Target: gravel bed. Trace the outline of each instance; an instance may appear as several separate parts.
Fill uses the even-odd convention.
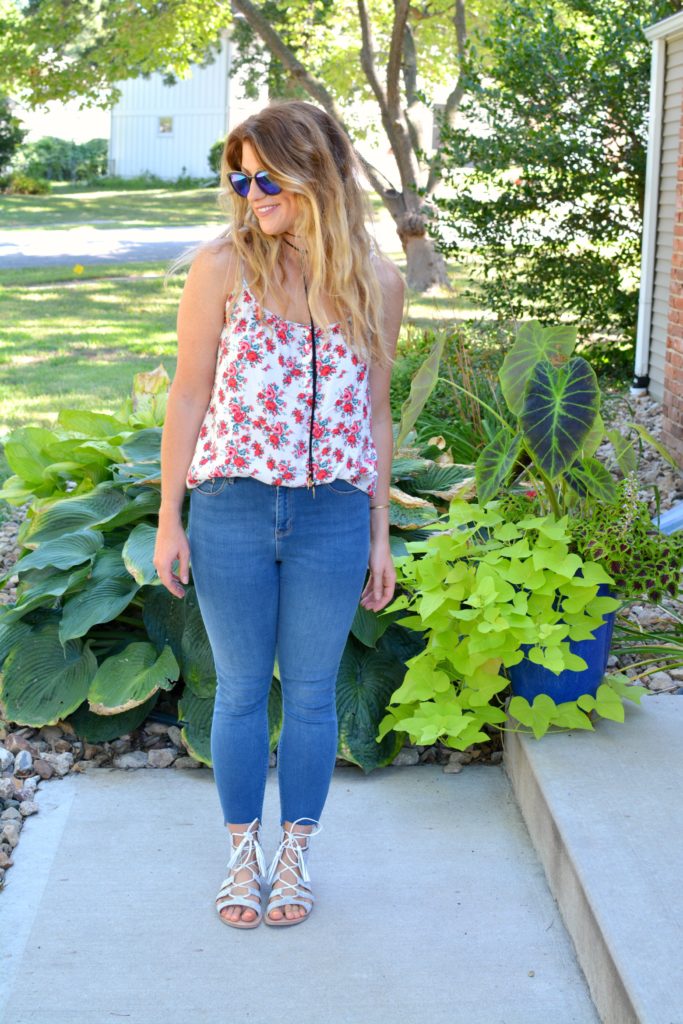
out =
[[[67,722],[35,729],[4,721],[0,704],[0,889],[4,884],[6,870],[13,864],[13,852],[18,844],[23,823],[27,817],[38,812],[37,791],[44,782],[57,780],[68,774],[101,770],[167,769],[172,770],[211,770],[190,756],[183,745],[180,727],[149,719],[134,731],[111,742],[96,744],[81,741]],[[438,763],[447,774],[458,774],[469,764],[499,764],[502,758],[501,736],[496,733],[488,743],[476,745],[463,752],[453,751],[440,744],[423,746],[406,743],[392,762],[396,767]],[[657,513],[652,486],[659,487],[662,512],[683,499],[683,473],[672,469],[655,450],[646,447],[639,470],[640,497],[649,501],[652,514]],[[661,407],[649,397],[635,399],[625,392],[609,396],[604,403],[603,412],[608,427],[617,427],[623,434],[634,419],[657,438],[661,435]],[[5,515],[0,527],[0,570],[3,575],[10,571],[18,556],[17,534],[29,506],[16,508],[0,502],[0,514]],[[666,672],[655,672],[641,680],[653,692],[683,693],[683,672],[682,668]],[[627,609],[626,616],[644,626],[663,625],[667,621],[660,609],[636,604]],[[0,594],[0,602],[7,604],[15,602],[18,577],[14,574]],[[615,466],[611,443],[604,443],[597,456],[609,465]],[[619,667],[628,674],[636,674],[612,656],[609,667]],[[271,767],[276,764],[276,753],[270,755]],[[157,710],[164,711],[163,695]],[[337,758],[337,765],[348,764],[343,759]]]

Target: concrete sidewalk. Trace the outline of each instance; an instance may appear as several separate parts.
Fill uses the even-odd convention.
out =
[[[680,873],[683,851],[683,701],[678,695],[647,695],[637,708],[625,700],[626,722],[599,721],[594,733],[576,731],[546,736],[541,742],[507,733],[505,760],[521,809],[585,971],[596,1005],[605,1024],[683,1024],[683,968],[681,961],[683,902]]]
[[[317,901],[311,919],[294,928],[235,930],[221,923],[212,904],[224,873],[229,850],[211,770],[103,770],[43,784],[38,791],[39,814],[27,820],[1,895],[0,1019],[6,1024],[187,1024],[212,1024],[227,1019],[262,1024],[288,1020],[300,1024],[419,1024],[596,1024],[599,1020],[502,766],[472,765],[458,775],[445,775],[439,767],[384,768],[366,777],[356,768],[337,768],[322,820],[324,830],[312,841],[309,865]],[[275,771],[270,770],[264,813],[264,849],[270,859],[278,838],[279,807]]]

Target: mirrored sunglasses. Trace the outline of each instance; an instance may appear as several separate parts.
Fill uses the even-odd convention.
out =
[[[260,170],[253,175],[248,175],[242,172],[230,172],[228,176],[230,183],[237,194],[244,198],[248,196],[252,179],[254,179],[262,192],[268,195],[274,195],[278,194],[282,191],[282,187],[273,182],[267,171]]]

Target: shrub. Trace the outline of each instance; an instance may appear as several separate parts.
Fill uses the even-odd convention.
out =
[[[26,133],[19,121],[12,113],[8,99],[0,95],[0,170],[4,169],[9,165],[11,160],[24,138]]]
[[[42,195],[50,193],[51,189],[50,182],[43,178],[35,178],[26,174],[21,172],[17,172],[10,176],[9,181],[5,189],[6,194],[29,195]]]
[[[80,144],[55,137],[48,136],[34,142],[21,146],[16,163],[17,169],[32,177],[41,177],[54,181],[91,181],[103,176],[107,173],[108,143],[106,139],[96,139]]]
[[[217,177],[220,173],[220,163],[223,150],[225,143],[225,139],[216,141],[210,148],[208,156],[208,165]]]

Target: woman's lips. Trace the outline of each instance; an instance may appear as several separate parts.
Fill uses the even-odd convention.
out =
[[[257,216],[261,217],[269,215],[271,213],[279,207],[279,204],[270,204],[270,205],[259,207],[255,207],[254,210]]]

